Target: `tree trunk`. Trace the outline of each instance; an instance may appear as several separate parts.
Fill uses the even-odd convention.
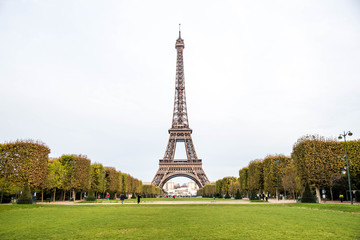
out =
[[[333,190],[331,185],[330,189],[331,199],[333,202]]]
[[[318,199],[319,204],[321,201],[321,197],[320,190],[319,186],[315,186],[316,191],[316,195]]]
[[[83,191],[81,191],[80,196],[80,200],[82,200]]]
[[[72,191],[73,201],[77,200],[76,199],[76,195],[75,190]]]
[[[66,197],[66,192],[67,191],[63,190],[63,201],[65,201]]]
[[[44,192],[42,188],[41,195],[41,202],[43,202],[43,192]]]
[[[305,188],[306,187],[302,186],[300,194],[301,197],[303,197],[303,194],[305,190]]]

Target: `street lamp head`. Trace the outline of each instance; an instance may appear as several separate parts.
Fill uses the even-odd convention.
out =
[[[338,138],[340,141],[342,138],[342,136],[340,134]]]
[[[350,136],[354,135],[352,133],[352,132],[349,131],[348,134]]]

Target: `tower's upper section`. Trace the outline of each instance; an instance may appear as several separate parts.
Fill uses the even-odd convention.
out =
[[[176,49],[181,48],[182,51],[185,47],[184,42],[184,41],[181,37],[181,32],[179,29],[179,37],[176,41],[175,49],[176,47]]]
[[[184,70],[183,57],[184,41],[181,37],[181,32],[179,29],[179,37],[176,41],[177,56],[176,69],[175,95],[174,104],[174,108],[172,125],[172,129],[178,129],[189,128],[186,103],[185,88]]]

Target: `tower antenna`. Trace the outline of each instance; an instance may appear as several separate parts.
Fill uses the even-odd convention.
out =
[[[181,24],[179,24],[179,38],[181,38]]]

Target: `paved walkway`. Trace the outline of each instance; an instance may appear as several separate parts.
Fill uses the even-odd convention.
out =
[[[225,201],[217,200],[216,201],[210,200],[203,200],[205,201],[200,200],[192,201],[193,200],[183,201],[178,201],[174,200],[176,201],[141,201],[140,205],[141,204],[162,204],[166,205],[170,204],[264,204],[273,203],[271,202],[253,202],[245,200],[229,200]],[[106,201],[99,203],[78,203],[81,201],[70,202],[72,201],[58,201],[54,202],[37,202],[37,204],[52,205],[100,205],[98,204],[107,205],[121,205],[120,201],[116,202],[112,201],[106,202]],[[124,204],[137,204],[137,202],[136,201],[126,202],[126,200]],[[294,201],[289,200],[289,201],[294,202]]]
[[[267,202],[253,202],[246,200],[229,200],[225,201],[217,200],[216,201],[210,200],[198,201],[200,200],[194,201],[190,201],[192,200],[186,201],[143,201],[139,204],[145,205],[158,204],[166,205],[179,204],[273,204],[292,203],[296,203],[296,200],[283,200],[269,199],[269,201]],[[109,205],[121,205],[121,202],[114,202],[108,201],[110,202],[94,203],[79,203],[79,201],[72,202],[68,201],[58,201],[56,202],[37,202],[37,204],[54,205]],[[345,202],[341,203],[340,201],[328,201],[325,203],[330,204],[345,204],[349,205],[351,203],[349,202]],[[127,202],[123,203],[126,205],[130,204],[134,205],[138,203],[134,201],[131,202]],[[354,205],[360,205],[360,203],[354,203]]]

